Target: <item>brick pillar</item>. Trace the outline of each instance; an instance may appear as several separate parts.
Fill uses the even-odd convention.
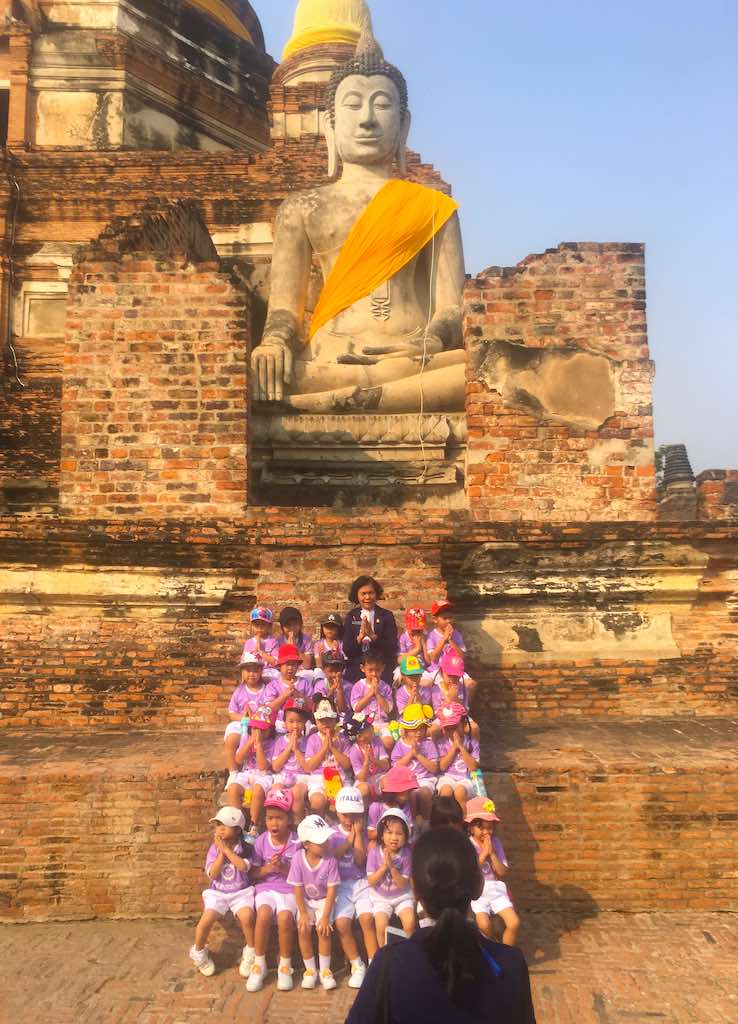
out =
[[[31,30],[27,26],[14,25],[9,34],[10,74],[10,90],[7,147],[12,150],[26,147],[28,143],[29,113],[29,86],[31,39]]]
[[[121,245],[111,244],[82,256],[71,277],[65,346],[62,415],[61,507],[66,513],[89,518],[144,517],[171,519],[199,516],[238,516],[247,502],[247,447],[249,319],[247,298],[215,261],[187,263],[182,256],[159,257],[144,253],[120,253]],[[138,245],[143,233],[139,223],[135,234]]]
[[[468,424],[467,488],[470,508],[476,519],[559,522],[569,521],[654,520],[656,507],[652,406],[653,365],[650,361],[646,331],[644,250],[642,245],[571,243],[525,259],[515,268],[491,268],[467,283],[465,329],[468,358],[466,407]]]

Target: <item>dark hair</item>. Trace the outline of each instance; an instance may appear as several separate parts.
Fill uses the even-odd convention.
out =
[[[409,827],[405,818],[398,815],[392,815],[379,821],[377,825],[377,845],[381,848],[383,840],[384,833],[388,825],[391,821],[396,821],[402,825],[404,830],[406,843],[408,843],[410,836]]]
[[[420,940],[450,999],[458,1005],[466,986],[479,984],[487,973],[477,928],[467,920],[470,904],[479,895],[481,878],[477,855],[468,838],[461,832],[451,827],[442,827],[426,832],[417,842],[412,853],[412,877],[416,894],[429,917],[437,922],[432,929],[426,929]]]
[[[303,622],[303,616],[298,608],[291,606],[286,606],[279,612],[279,626],[284,627],[287,622],[297,619],[300,621],[301,627]]]
[[[379,651],[368,648],[360,655],[360,664],[370,663],[385,664],[385,656]]]
[[[456,827],[464,825],[464,814],[462,809],[455,797],[438,796],[433,800],[430,818],[430,826],[432,829],[449,826]]]
[[[380,583],[374,578],[370,576],[360,576],[354,580],[351,586],[348,597],[350,603],[354,605],[358,603],[358,591],[365,586],[372,586],[376,592],[377,600],[381,600],[384,596],[384,592]]]

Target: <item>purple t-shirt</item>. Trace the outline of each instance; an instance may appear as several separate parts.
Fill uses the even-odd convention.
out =
[[[373,887],[378,894],[388,899],[392,899],[410,890],[410,882],[403,890],[396,886],[390,872],[386,871],[377,884]],[[411,851],[407,845],[402,847],[400,851],[392,857],[393,863],[402,876],[409,878],[411,871]],[[371,875],[382,866],[384,859],[384,853],[374,842],[370,848],[367,860],[367,876]]]
[[[373,715],[376,721],[389,722],[393,703],[393,692],[389,684],[381,680],[378,689],[379,696],[389,702],[390,712],[387,714],[380,709],[378,701],[375,697],[365,706],[361,710],[364,715]],[[363,678],[355,683],[351,691],[351,707],[355,709],[357,704],[369,693],[369,686]]]
[[[370,757],[368,781],[376,777],[380,771],[378,763],[380,759],[386,759],[388,755],[383,745],[379,739],[374,737],[371,742],[371,752]],[[364,757],[363,750],[356,742],[350,747],[349,756],[354,774],[358,778],[359,772],[364,768]]]
[[[441,768],[441,775],[445,775],[455,779],[462,780],[469,776],[470,770],[459,752],[456,757],[445,770]],[[479,741],[474,739],[470,736],[465,736],[463,743],[464,747],[478,763],[480,755],[480,746]],[[452,745],[451,741],[444,736],[437,741],[436,745],[441,759],[447,755]]]
[[[430,772],[415,756],[407,766],[415,775],[418,781],[428,780],[435,781],[438,774]],[[438,752],[435,742],[428,737],[418,744],[418,751],[429,760],[438,762]],[[391,755],[391,761],[393,765],[401,758],[408,754],[412,747],[401,739],[395,743]]]
[[[493,835],[492,840],[493,850],[498,859],[507,867],[508,863],[501,843],[497,837]],[[481,869],[485,881],[490,880],[497,880],[497,876],[489,860],[490,859],[486,859]],[[470,837],[470,840],[478,856],[481,852],[481,847],[474,838]]]
[[[274,769],[274,762],[285,750],[289,744],[289,737],[284,733],[275,740],[272,753],[272,766],[275,772],[282,775],[286,785],[293,785],[297,775],[306,774],[305,769],[298,763],[295,751],[291,751],[287,760],[281,769]],[[309,739],[304,735],[298,740],[298,748],[305,758]]]
[[[340,827],[332,835],[329,848],[332,854],[337,860],[341,882],[354,882],[366,877],[366,870],[357,865],[354,858],[354,848],[352,844],[339,859],[335,853],[340,847],[344,846],[349,838]]]
[[[317,768],[313,769],[313,774],[318,774],[322,772],[323,768],[328,767],[337,769],[344,784],[346,783],[347,774],[344,770],[337,762],[333,753],[329,750],[323,761]],[[316,731],[308,737],[306,748],[306,757],[308,760],[316,756],[322,748],[323,742],[321,734]],[[349,755],[350,749],[350,743],[346,737],[340,734],[335,737],[336,745],[341,753]]]
[[[317,700],[318,695],[328,696],[328,680],[320,670],[316,670],[315,682],[314,684],[313,699]],[[351,692],[354,684],[342,680],[342,687],[347,709],[351,707]]]
[[[251,866],[245,855],[245,850],[243,845],[239,840],[233,848],[233,852],[246,861],[245,870],[238,870],[226,857],[219,873],[215,878],[210,879],[210,888],[222,893],[232,894],[248,888],[250,884],[248,877],[248,872]],[[214,842],[207,852],[205,867],[206,874],[221,853]]]
[[[267,774],[271,772],[271,765],[273,757],[274,745],[274,740],[267,737],[262,742],[263,749],[267,762],[266,768],[262,768],[257,764],[255,747],[252,747],[247,754],[240,770],[246,772],[263,772]],[[249,736],[243,736],[239,747],[239,751],[248,744]]]
[[[443,636],[442,632],[437,629],[433,629],[429,634],[427,640],[427,649],[429,653],[433,651],[440,642]],[[455,627],[452,632],[452,640],[461,651],[465,653],[466,649],[462,635]],[[450,648],[447,642],[442,649],[438,659],[427,666],[429,672],[435,672],[439,670],[440,666],[440,657]]]
[[[320,638],[313,646],[313,652],[316,658],[320,655],[323,655],[333,648],[329,642],[324,638]],[[340,657],[345,658],[345,656],[342,641],[339,640],[336,652]]]
[[[312,683],[310,679],[298,674],[295,680],[294,686],[296,694],[305,698],[312,701],[313,692]],[[274,693],[271,701],[276,701],[284,695],[288,688],[288,684],[279,676],[273,681]],[[278,721],[284,721],[284,708],[280,707],[277,717]]]
[[[279,640],[273,636],[269,636],[260,640],[260,651],[276,659],[279,646]],[[245,642],[243,649],[242,656],[248,653],[253,654],[258,654],[257,649],[258,638],[252,637]]]
[[[303,632],[301,637],[296,638],[295,645],[302,655],[308,654],[312,654],[313,650],[313,641],[311,636]],[[279,649],[291,642],[283,635],[277,641]]]
[[[419,696],[421,704],[431,706],[435,713],[444,701],[443,694],[439,686],[435,685],[423,686],[419,688]],[[401,716],[407,706],[410,702],[410,695],[404,685],[399,685],[396,691],[395,697],[398,715]]]
[[[293,857],[287,882],[293,886],[302,886],[306,897],[311,900],[321,900],[326,897],[329,886],[338,886],[341,880],[336,859],[331,855],[323,857],[315,868],[309,865],[305,851],[301,849]]]
[[[271,704],[278,696],[273,681],[269,681],[256,691],[249,689],[243,683],[235,689],[230,701],[228,710],[232,713],[237,713],[242,716],[253,717],[261,706]]]
[[[302,849],[296,834],[292,833],[284,845],[273,846],[269,832],[264,832],[259,836],[254,845],[252,860],[252,868],[260,868],[269,862],[274,856],[279,855],[280,861],[289,865],[297,852]],[[267,891],[289,894],[292,892],[292,886],[288,882],[287,877],[273,871],[258,881],[255,886],[256,893]]]

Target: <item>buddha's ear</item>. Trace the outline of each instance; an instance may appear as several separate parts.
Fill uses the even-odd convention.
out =
[[[328,153],[328,176],[331,181],[336,180],[338,173],[338,153],[336,141],[335,131],[329,111],[324,111],[321,116],[322,127],[324,136],[326,140]]]
[[[406,111],[402,124],[396,157],[399,170],[402,177],[405,177],[407,173],[407,142],[411,125],[411,115],[409,111]]]

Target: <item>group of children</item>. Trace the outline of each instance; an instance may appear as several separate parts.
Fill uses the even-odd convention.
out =
[[[225,744],[229,772],[225,805],[214,818],[214,837],[205,862],[210,885],[203,894],[204,909],[190,954],[199,971],[208,977],[216,970],[205,943],[215,921],[231,911],[243,930],[245,944],[239,969],[249,992],[261,990],[266,973],[266,949],[275,922],[279,946],[277,988],[283,991],[293,988],[292,955],[295,931],[305,967],[301,987],[332,989],[337,985],[331,969],[331,940],[334,927],[351,968],[349,987],[360,988],[366,971],[353,926],[357,919],[369,962],[386,940],[388,923],[396,915],[407,935],[428,922],[413,897],[410,879],[411,845],[421,832],[443,824],[465,829],[476,849],[485,889],[472,908],[481,932],[491,937],[493,916],[499,915],[505,924],[504,942],[515,944],[519,922],[503,880],[508,864],[494,828],[498,819],[479,772],[479,730],[468,712],[476,684],[465,671],[463,637],[455,626],[450,602],[433,604],[434,627],[429,633],[424,609],[408,609],[404,632],[394,641],[396,664],[387,664],[387,641],[376,641],[377,618],[356,617],[355,640],[337,613],[326,615],[315,643],[305,634],[299,610],[286,607],[279,616],[281,635],[273,636],[273,612],[260,606],[251,612],[251,635],[243,647],[240,684],[231,698]],[[343,646],[359,648],[353,671]],[[313,950],[314,932],[317,936],[318,961]]]

